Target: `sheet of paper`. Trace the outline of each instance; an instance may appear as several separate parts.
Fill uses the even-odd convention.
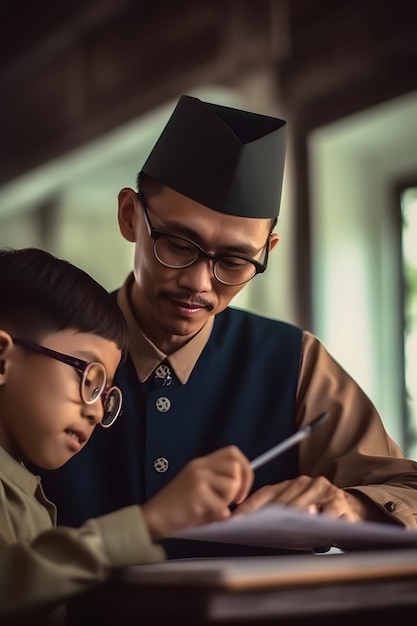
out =
[[[250,514],[233,517],[226,520],[192,528],[172,536],[177,538],[278,548],[301,549],[310,549],[335,546],[344,549],[359,549],[410,546],[417,546],[417,531],[405,529],[399,526],[372,522],[360,522],[354,523],[341,520],[335,520],[323,515],[313,515],[277,505],[270,505]]]

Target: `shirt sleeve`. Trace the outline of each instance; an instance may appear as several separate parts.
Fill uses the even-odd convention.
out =
[[[393,521],[410,528],[417,528],[417,463],[404,457],[399,447],[388,434],[374,405],[354,380],[332,357],[316,337],[310,333],[304,331],[297,396],[296,419],[298,428],[302,428],[324,411],[329,411],[331,416],[320,428],[300,444],[299,453],[300,473],[312,476],[324,475],[335,485],[353,493],[358,492],[370,499]]]
[[[44,606],[56,605],[76,594],[84,591],[105,580],[114,568],[136,564],[157,562],[163,560],[165,556],[162,547],[152,543],[139,507],[132,506],[89,521],[77,529],[65,527],[52,528],[39,533],[33,541],[27,544],[20,542],[9,543],[0,530],[0,616]]]

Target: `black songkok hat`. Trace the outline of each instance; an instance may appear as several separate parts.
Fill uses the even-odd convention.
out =
[[[285,156],[286,122],[281,119],[205,102],[190,96],[182,95],[172,114],[143,167],[142,171],[167,186],[201,204],[220,212],[243,217],[276,218],[279,213]]]

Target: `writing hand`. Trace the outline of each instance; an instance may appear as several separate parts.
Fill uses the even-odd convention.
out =
[[[157,539],[188,527],[223,519],[231,516],[229,505],[233,502],[242,502],[249,492],[253,481],[253,472],[245,455],[235,446],[228,446],[206,456],[195,459],[188,463],[176,477],[158,493],[142,506],[143,514],[152,538]]]

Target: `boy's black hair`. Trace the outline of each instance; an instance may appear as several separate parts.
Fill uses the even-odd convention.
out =
[[[122,359],[127,355],[128,337],[124,319],[115,299],[96,281],[90,275],[67,261],[60,259],[45,251],[34,248],[24,249],[0,249],[0,326],[16,336],[27,340],[38,341],[47,333],[70,329],[83,333],[93,333],[114,342],[122,350]]]

